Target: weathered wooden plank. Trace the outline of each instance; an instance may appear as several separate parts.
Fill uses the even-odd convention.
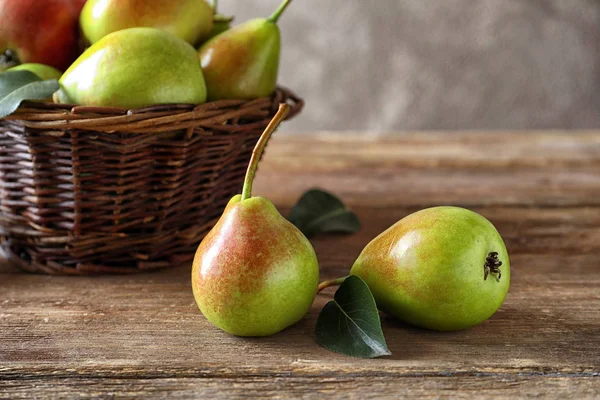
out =
[[[202,399],[224,398],[231,399],[263,398],[284,399],[380,399],[384,398],[461,399],[507,399],[537,397],[547,399],[596,399],[600,389],[600,378],[592,376],[529,376],[525,375],[463,376],[358,376],[351,374],[333,379],[329,376],[302,376],[290,375],[278,377],[265,376],[185,378],[127,379],[78,377],[62,378],[35,378],[25,381],[0,382],[0,396],[15,400],[32,398],[32,393],[43,393],[44,398],[76,399],[80,398],[133,399],[161,398]]]
[[[491,321],[470,331],[454,333],[436,333],[408,327],[390,319],[384,319],[384,326],[393,355],[390,359],[359,362],[327,352],[315,344],[312,332],[318,312],[331,295],[330,291],[319,297],[306,320],[274,338],[242,339],[232,337],[212,328],[197,310],[190,291],[189,268],[128,277],[71,278],[13,274],[2,274],[0,313],[0,364],[18,369],[51,365],[59,369],[87,367],[92,360],[94,369],[103,368],[142,366],[150,373],[157,368],[213,368],[219,365],[262,368],[276,371],[293,366],[318,370],[340,365],[349,368],[380,370],[432,372],[465,370],[482,371],[489,368],[505,371],[517,368],[545,371],[578,372],[600,368],[600,259],[599,251],[600,213],[587,209],[550,209],[546,210],[490,208],[478,210],[498,224],[500,230],[507,238],[512,259],[513,283],[505,306]],[[369,225],[360,235],[320,238],[314,241],[323,269],[323,276],[328,278],[345,274],[364,243],[394,220],[411,211],[400,209],[358,210],[360,216],[368,217]],[[569,231],[579,233],[569,240]]]
[[[353,204],[369,206],[426,206],[446,204],[487,205],[526,205],[547,207],[570,205],[600,205],[600,136],[597,132],[556,134],[528,132],[518,133],[456,133],[440,132],[407,134],[390,138],[365,138],[336,134],[313,137],[274,137],[269,147],[255,186],[256,192],[266,194],[279,204],[292,203],[306,189],[317,186],[336,192]]]

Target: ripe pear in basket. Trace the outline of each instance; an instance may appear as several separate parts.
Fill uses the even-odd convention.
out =
[[[195,56],[194,48],[184,41],[166,32],[153,28],[130,28],[109,34],[101,39],[84,52],[63,75],[59,81],[61,88],[56,92],[54,99],[56,103],[134,108],[157,104],[180,103],[200,104],[206,100],[206,88],[201,68]]]
[[[192,259],[197,246],[218,219],[230,198],[241,190],[245,172],[253,147],[282,102],[291,105],[290,118],[300,112],[304,102],[288,90],[274,87],[254,97],[215,101],[205,104],[206,88],[196,50],[183,40],[167,32],[152,28],[136,27],[108,34],[90,47],[61,77],[59,90],[53,95],[58,103],[25,101],[11,114],[0,119],[0,244],[11,260],[27,271],[54,274],[130,273],[179,265]],[[278,66],[278,59],[259,57],[244,57],[244,63],[262,68],[265,61]],[[32,82],[26,84],[52,87],[55,81]],[[20,96],[8,96],[1,101],[14,100]]]
[[[214,14],[213,21],[213,26],[212,30],[207,39],[210,39],[230,29],[233,21],[235,17],[221,14],[218,11],[218,0],[212,0],[212,5]]]
[[[21,63],[40,63],[49,65],[60,70],[65,70],[78,54],[78,31],[77,26],[79,13],[84,4],[85,0],[0,0],[0,71]]]
[[[199,55],[207,86],[209,100],[238,99],[249,99],[267,96],[275,90],[278,75],[281,41],[280,32],[277,22],[292,0],[285,0],[270,18],[259,18],[251,20],[230,29],[212,38],[200,48]]]
[[[106,35],[119,30],[135,27],[153,27],[169,32],[193,45],[208,38],[213,28],[213,9],[206,0],[92,0],[88,0],[81,13],[80,22],[82,31],[89,42],[93,44]]]
[[[56,69],[50,66],[44,64],[36,63],[25,63],[10,68],[6,71],[28,71],[32,73],[38,77],[42,80],[60,79],[62,73]]]

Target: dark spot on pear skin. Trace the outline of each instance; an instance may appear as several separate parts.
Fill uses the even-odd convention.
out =
[[[501,272],[500,268],[502,265],[502,261],[499,260],[497,252],[491,252],[487,255],[484,267],[484,280],[487,280],[489,274],[495,274],[498,282],[500,281],[501,277]]]

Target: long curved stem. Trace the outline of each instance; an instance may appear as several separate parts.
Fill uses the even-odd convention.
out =
[[[280,17],[288,6],[291,4],[292,0],[284,0],[284,1],[279,7],[267,20],[273,23],[277,23]]]
[[[249,199],[252,195],[252,186],[261,156],[270,138],[277,128],[289,113],[291,107],[286,104],[280,104],[278,111],[268,125],[258,141],[253,151],[246,174],[243,187],[241,201]]]
[[[318,293],[327,288],[333,286],[338,286],[342,284],[346,279],[349,276],[347,276],[339,278],[322,282],[318,285],[317,292]]]

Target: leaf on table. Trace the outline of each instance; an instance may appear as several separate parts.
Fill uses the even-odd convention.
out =
[[[43,81],[34,74],[28,71],[7,71],[0,74],[0,118],[7,116],[14,112],[19,106],[23,100],[42,100],[51,97],[53,93],[59,89],[59,85],[57,80],[49,80]]]
[[[373,358],[382,356],[391,355],[382,332],[379,314],[373,295],[367,285],[361,278],[354,276],[349,276],[342,284],[334,295],[334,300],[326,304],[318,318],[315,331],[317,343],[322,346],[332,351],[357,358]]]
[[[354,233],[360,230],[360,222],[355,213],[346,208],[342,201],[332,194],[322,190],[316,189],[311,189],[304,194],[293,208],[289,216],[289,220],[301,230],[305,235],[309,237],[319,233],[337,232],[340,233]]]

